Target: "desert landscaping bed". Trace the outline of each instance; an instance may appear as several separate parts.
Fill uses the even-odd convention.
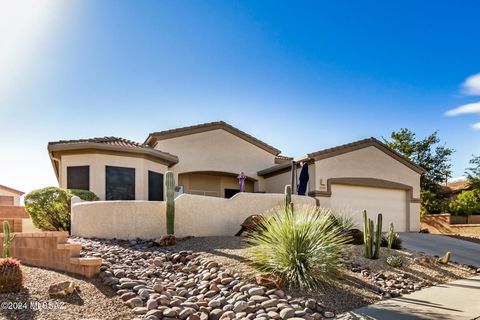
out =
[[[174,247],[158,248],[153,241],[138,240],[134,241],[106,240],[74,238],[70,240],[84,244],[83,255],[101,257],[105,260],[99,278],[102,283],[116,290],[117,294],[138,318],[159,319],[179,318],[187,319],[284,319],[295,317],[310,319],[319,319],[332,317],[336,314],[385,299],[412,292],[421,288],[473,275],[477,271],[468,267],[450,263],[446,265],[437,263],[436,259],[408,250],[393,250],[382,248],[380,259],[370,260],[363,257],[363,246],[349,246],[349,261],[345,266],[341,278],[312,292],[294,290],[267,288],[255,284],[255,270],[248,264],[251,258],[249,246],[243,237],[181,238]],[[390,267],[386,262],[386,257],[395,253],[403,258],[404,266],[397,268]]]
[[[333,283],[325,286],[314,292],[307,292],[295,290],[285,290],[290,295],[314,298],[328,309],[336,313],[343,312],[376,302],[383,299],[409,293],[422,288],[471,276],[475,274],[476,270],[469,267],[451,263],[446,265],[437,263],[435,259],[431,258],[424,254],[405,249],[397,250],[382,248],[379,260],[366,259],[363,255],[364,245],[349,245],[349,262],[345,267],[342,277]],[[244,278],[254,281],[255,271],[249,264],[251,257],[250,250],[245,238],[237,237],[208,237],[206,238],[191,238],[179,241],[174,248],[179,251],[189,247],[196,252],[200,252],[229,268],[233,269],[242,274]],[[404,263],[402,267],[394,268],[386,264],[386,258],[391,255],[398,255],[402,257]]]
[[[55,271],[41,268],[27,266],[23,265],[22,268],[24,275],[24,287],[20,292],[10,293],[0,293],[0,302],[2,303],[0,311],[0,319],[20,319],[24,320],[37,319],[53,320],[74,319],[132,319],[132,314],[128,307],[117,297],[112,289],[103,285],[98,279],[87,280]],[[78,288],[73,294],[62,297],[50,297],[48,293],[49,286],[65,281],[70,281]]]

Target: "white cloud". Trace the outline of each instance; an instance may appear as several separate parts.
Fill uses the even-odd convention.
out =
[[[480,130],[480,122],[478,122],[474,124],[473,123],[472,128],[475,130]]]
[[[444,114],[447,116],[455,116],[463,114],[476,114],[476,113],[480,114],[480,102],[475,102],[477,103],[472,103],[463,105],[453,109],[449,110]]]
[[[464,94],[469,95],[480,95],[480,72],[476,74],[472,75],[465,80],[462,85],[462,90]]]

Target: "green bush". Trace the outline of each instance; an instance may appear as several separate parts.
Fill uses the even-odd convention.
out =
[[[464,216],[468,216],[480,212],[480,193],[476,190],[469,190],[467,191],[463,191],[458,195],[456,199],[449,204],[449,209],[452,214],[457,215]]]
[[[99,199],[93,192],[82,190],[71,190],[54,187],[47,187],[42,189],[34,190],[25,196],[25,209],[32,219],[33,224],[39,229],[47,231],[70,231],[70,201],[73,196],[78,196],[83,200],[89,201]]]
[[[448,206],[448,200],[443,197],[439,192],[434,192],[430,190],[426,190],[422,189],[420,193],[421,197],[421,205],[420,210],[422,216],[429,214],[437,214],[445,212]]]
[[[331,211],[311,206],[296,207],[294,212],[282,207],[274,210],[272,216],[263,222],[264,233],[251,233],[250,238],[250,243],[255,245],[252,249],[252,256],[253,265],[260,271],[274,274],[282,279],[284,284],[289,287],[308,288],[313,288],[321,283],[331,281],[339,271],[350,238],[334,220]]]
[[[392,238],[391,249],[402,249],[402,239],[401,239],[399,234],[397,233],[393,233]],[[381,247],[388,247],[388,233],[386,236],[382,236]]]

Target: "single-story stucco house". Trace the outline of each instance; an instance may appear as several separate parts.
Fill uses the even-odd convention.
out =
[[[291,168],[293,158],[282,156],[280,150],[224,122],[220,121],[164,131],[151,133],[143,144],[120,138],[110,137],[49,142],[48,150],[60,187],[91,190],[103,200],[164,200],[163,175],[168,169],[174,172],[178,190],[184,193],[229,198],[239,190],[238,174],[243,171],[246,176],[245,192],[272,193],[283,193],[285,185],[291,183]],[[336,208],[351,212],[358,221],[360,210],[366,209],[372,215],[382,211],[385,223],[394,222],[397,231],[415,231],[419,230],[420,178],[424,170],[373,137],[344,145],[311,153],[300,160],[308,164],[309,180],[307,188],[308,196],[315,197],[321,206]]]

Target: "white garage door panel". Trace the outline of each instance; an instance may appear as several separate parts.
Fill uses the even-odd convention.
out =
[[[383,232],[388,231],[389,225],[392,221],[397,232],[406,231],[407,219],[406,191],[402,190],[378,188],[332,184],[331,190],[332,192],[330,203],[331,207],[350,213],[360,228],[363,224],[361,211],[366,210],[370,218],[376,219],[377,213],[382,213],[383,217]]]

